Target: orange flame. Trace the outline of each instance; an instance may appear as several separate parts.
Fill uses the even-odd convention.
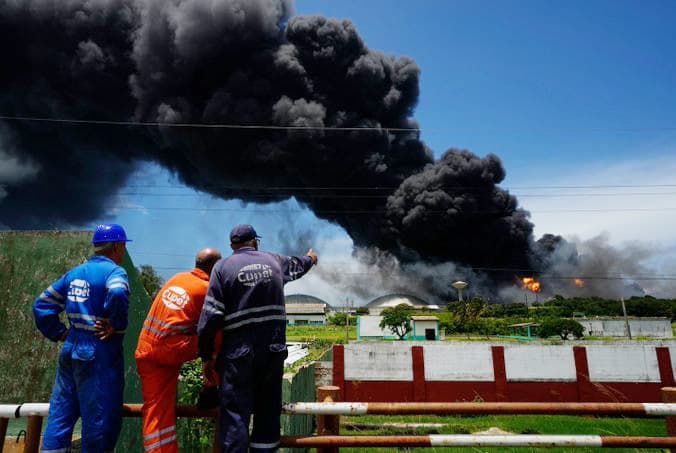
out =
[[[584,288],[585,286],[585,282],[583,279],[577,278],[574,281],[576,287],[580,288]]]
[[[532,292],[537,293],[541,291],[541,284],[533,278],[531,277],[526,277],[521,279],[521,281],[523,288]]]

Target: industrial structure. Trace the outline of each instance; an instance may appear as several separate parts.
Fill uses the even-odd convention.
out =
[[[285,297],[286,312],[287,320],[287,325],[326,325],[328,321],[328,314],[332,307],[326,302],[314,296],[302,294],[293,294]]]
[[[628,337],[629,333],[635,337],[666,338],[672,338],[673,334],[671,320],[667,318],[653,317],[627,318],[626,322],[624,318],[598,317],[600,318],[575,318],[584,328],[584,336],[609,337]],[[629,332],[627,332],[627,323],[629,327]]]
[[[394,307],[401,304],[407,305],[416,310],[427,310],[434,311],[439,310],[439,306],[435,304],[432,304],[419,297],[408,294],[395,293],[376,298],[364,306],[369,309],[369,315],[379,315],[384,309]]]

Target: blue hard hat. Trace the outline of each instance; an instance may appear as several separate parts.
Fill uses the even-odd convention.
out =
[[[102,243],[115,242],[131,242],[131,240],[127,239],[126,233],[123,227],[117,224],[102,224],[97,227],[93,235],[92,242],[94,245]]]

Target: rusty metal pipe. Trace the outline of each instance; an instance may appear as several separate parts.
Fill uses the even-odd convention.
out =
[[[537,403],[527,402],[505,403],[500,402],[462,403],[449,402],[451,403],[293,403],[285,406],[284,411],[288,414],[354,415],[513,415],[534,414],[557,415],[585,415],[647,417],[663,417],[669,415],[676,415],[676,404],[652,403]]]
[[[196,406],[186,405],[179,405],[176,407],[177,417],[196,418],[216,418],[218,415],[218,410],[214,409],[204,410],[200,409]],[[142,404],[123,404],[123,416],[128,417],[141,417],[142,413]]]
[[[526,402],[506,403],[498,402],[464,403],[354,403],[301,402],[288,404],[283,407],[283,413],[290,415],[361,415],[365,414],[376,415],[522,415],[526,414],[563,415],[631,416],[636,418],[676,416],[676,403],[538,403]],[[177,409],[177,416],[192,418],[216,418],[217,409],[201,410],[195,406],[179,405]],[[20,416],[35,415],[47,415],[49,404],[23,405],[27,407],[39,406],[39,410],[25,410],[22,405]],[[123,412],[125,417],[140,417],[142,404],[123,404]]]
[[[317,435],[332,435],[336,436],[340,434],[340,415],[317,415]],[[322,403],[331,403],[338,402],[340,397],[340,388],[336,386],[321,386],[317,388],[317,400]],[[333,446],[329,447],[317,448],[317,453],[338,453],[340,448]]]
[[[538,447],[542,448],[555,447],[582,448],[594,447],[617,448],[667,448],[676,446],[676,437],[644,437],[580,435],[505,435],[497,436],[475,435],[430,435],[428,436],[326,436],[304,437],[283,437],[280,446],[287,448],[318,448],[332,446],[348,448],[405,447],[470,447],[474,446],[493,447]]]
[[[4,444],[6,436],[9,418],[0,418],[0,453],[3,451]]]
[[[39,415],[32,415],[28,416],[27,425],[27,431],[25,443],[23,453],[38,453],[40,448],[41,433],[42,429],[43,417]]]

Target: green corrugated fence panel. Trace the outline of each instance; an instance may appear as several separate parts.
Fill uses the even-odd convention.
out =
[[[310,364],[303,367],[293,376],[285,376],[283,383],[283,401],[288,403],[295,402],[306,402],[315,401],[315,364]],[[283,415],[281,418],[282,434],[295,436],[308,435],[312,434],[315,428],[313,416],[295,416]],[[306,452],[306,449],[282,449],[289,453],[297,453]]]
[[[140,282],[138,272],[127,254],[122,265],[128,274],[131,292],[128,315],[128,325],[124,342],[125,370],[125,382],[124,401],[128,403],[142,403],[141,388],[134,357],[134,353],[143,323],[150,307],[151,300]],[[141,422],[140,418],[124,418],[121,434],[116,447],[116,452],[134,453],[143,451]]]

